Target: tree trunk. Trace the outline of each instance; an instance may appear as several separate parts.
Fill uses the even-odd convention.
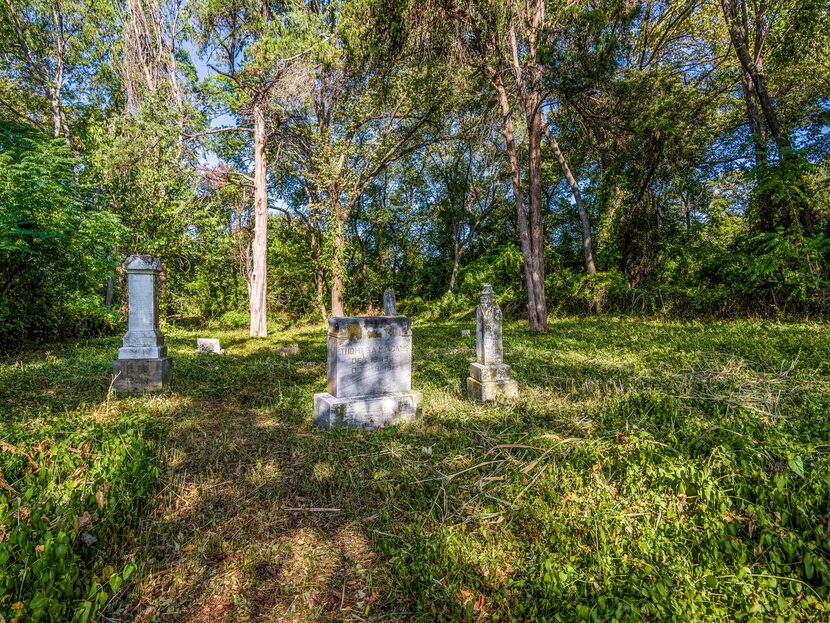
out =
[[[547,332],[547,314],[544,284],[544,235],[542,221],[542,187],[541,154],[542,119],[541,114],[541,94],[534,92],[530,94],[527,120],[528,134],[530,209],[530,233],[533,258],[533,265],[532,277],[535,290],[536,322],[530,326],[531,331]]]
[[[60,96],[56,89],[49,87],[48,93],[52,110],[53,124],[53,137],[56,138],[60,137],[63,131],[62,114]]]
[[[177,112],[178,138],[177,136],[179,158],[183,157],[185,149],[184,143],[185,139],[184,124],[185,126],[184,104],[177,73],[176,48],[176,39],[178,27],[179,12],[181,5],[176,5],[174,11],[170,28],[168,47],[168,77],[174,102],[176,106]]]
[[[739,11],[738,0],[721,0],[724,16],[727,22],[730,38],[743,71],[747,73],[750,78],[769,129],[780,150],[789,151],[790,141],[777,121],[777,115],[766,87],[766,83],[763,73],[763,64],[759,51],[754,59],[748,47],[748,28],[744,21],[744,11]],[[786,152],[781,157],[786,158]]]
[[[459,270],[462,248],[456,239],[454,243],[453,265],[450,278],[448,291],[452,293],[455,288]]]
[[[345,230],[344,225],[345,215],[340,201],[339,188],[335,185],[330,194],[334,216],[333,223],[333,257],[332,274],[331,303],[332,316],[344,316],[343,301],[344,285],[343,264],[345,244]]]
[[[503,126],[502,133],[505,139],[505,149],[511,172],[512,188],[516,205],[519,230],[528,297],[528,314],[529,326],[533,327],[538,325],[536,297],[536,292],[532,275],[532,254],[527,215],[522,187],[519,165],[512,120],[512,114],[508,97],[501,76],[492,67],[488,67],[492,83],[496,90],[501,110]]]
[[[254,235],[252,246],[252,270],[249,291],[250,313],[250,337],[267,337],[267,235],[268,213],[267,180],[267,166],[265,152],[265,113],[262,103],[255,103],[253,111],[254,123],[254,204],[255,212]]]
[[[748,72],[742,68],[741,74],[743,91],[744,98],[747,110],[747,116],[752,135],[756,166],[760,165],[766,162],[767,158],[766,147],[766,136],[764,128],[761,122],[757,104],[757,97],[752,79]]]
[[[591,226],[589,216],[585,207],[577,181],[573,175],[563,155],[556,139],[546,123],[544,129],[550,143],[552,150],[569,185],[577,208],[582,228],[582,245],[586,271],[588,275],[594,275],[597,273],[593,255]]]
[[[311,244],[315,262],[314,271],[314,276],[316,297],[315,301],[321,316],[322,321],[326,323],[327,317],[327,312],[325,302],[325,278],[322,263],[322,253],[320,239],[320,234],[317,224],[317,220],[313,215],[310,223],[311,235]]]
[[[113,297],[114,290],[112,277],[108,277],[107,280],[105,299],[105,305],[108,309],[111,308]]]

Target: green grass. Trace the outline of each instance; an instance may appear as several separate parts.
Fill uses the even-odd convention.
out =
[[[109,366],[120,341],[116,338],[82,341],[20,354],[0,364],[0,438],[7,442],[0,454],[6,487],[1,493],[0,557],[11,570],[0,576],[0,615],[34,621],[34,598],[45,591],[59,621],[92,610],[91,619],[154,621],[826,621],[830,615],[830,328],[822,323],[785,324],[744,321],[707,324],[615,319],[564,318],[552,322],[548,336],[534,336],[520,323],[505,326],[505,352],[521,388],[516,402],[481,406],[467,402],[463,389],[475,339],[458,335],[464,323],[415,323],[413,385],[424,393],[424,420],[372,433],[353,431],[320,432],[312,423],[312,394],[325,388],[325,331],[320,327],[278,328],[268,340],[249,340],[244,332],[166,327],[175,367],[172,391],[158,397],[118,399],[108,394]],[[221,337],[224,357],[194,355],[196,336]],[[61,531],[71,582],[41,559],[55,553]],[[295,341],[302,347],[299,356],[281,358],[274,349]],[[18,497],[30,516],[43,515],[40,523],[18,517]],[[82,531],[98,538],[93,546],[80,542]]]

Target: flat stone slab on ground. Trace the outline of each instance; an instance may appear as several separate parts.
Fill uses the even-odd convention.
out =
[[[300,353],[300,347],[298,343],[292,343],[290,346],[280,347],[276,349],[277,354],[284,357],[296,355]]]
[[[204,354],[210,353],[219,354],[224,354],[225,351],[220,347],[220,340],[216,338],[197,338],[197,344],[196,349],[197,353]]]

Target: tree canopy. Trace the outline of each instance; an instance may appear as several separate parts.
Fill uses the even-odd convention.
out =
[[[385,287],[394,286],[406,312],[446,316],[469,307],[483,282],[495,282],[510,314],[527,318],[532,331],[545,331],[551,310],[585,313],[658,311],[679,315],[825,315],[828,310],[830,96],[830,7],[826,1],[762,0],[599,2],[542,1],[366,0],[279,2],[252,0],[123,0],[104,2],[4,0],[0,8],[0,120],[2,131],[0,233],[4,288],[0,296],[3,342],[107,330],[119,299],[120,261],[133,251],[157,254],[166,265],[163,304],[166,313],[210,318],[239,311],[250,312],[251,335],[266,335],[268,313],[310,319],[376,310]]]

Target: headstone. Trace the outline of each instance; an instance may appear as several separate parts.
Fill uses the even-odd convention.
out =
[[[293,356],[299,354],[300,350],[299,344],[295,342],[288,346],[284,347],[280,347],[276,349],[277,354],[283,357]]]
[[[158,316],[158,287],[159,275],[162,269],[160,260],[150,255],[133,255],[127,258],[124,267],[127,274],[129,303],[128,329],[123,339],[123,344],[119,351],[118,358],[113,364],[113,387],[118,394],[138,394],[166,389],[172,377],[172,361],[167,355],[167,347],[164,343],[164,338],[159,329]]]
[[[384,315],[388,317],[397,315],[396,308],[396,299],[394,291],[390,288],[384,291]]]
[[[471,335],[471,331],[468,329],[464,329],[460,331],[460,335],[463,337],[469,336]]]
[[[328,342],[328,392],[314,394],[315,423],[327,430],[337,426],[359,427],[373,429],[418,417],[421,410],[421,393],[411,390],[412,343],[411,320],[405,317],[370,316],[366,317],[335,317],[329,319]]]
[[[217,338],[197,338],[197,345],[196,349],[198,354],[224,354],[225,351],[220,347],[220,340]]]
[[[502,330],[502,315],[491,286],[487,284],[483,289],[479,305],[476,311],[476,347],[477,361],[470,365],[470,376],[467,380],[468,396],[472,401],[491,401],[501,396],[511,398],[518,396],[518,389],[516,381],[512,379],[510,366],[503,363]]]

